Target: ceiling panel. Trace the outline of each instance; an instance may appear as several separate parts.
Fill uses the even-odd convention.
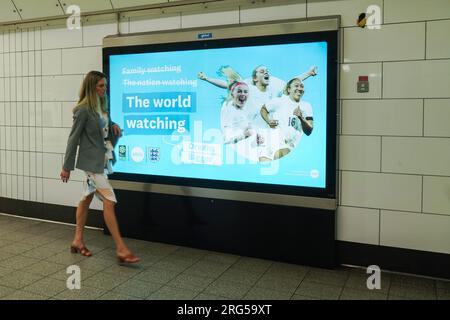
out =
[[[156,4],[167,3],[170,1],[166,0],[111,0],[112,5],[115,9],[122,8],[126,8],[138,6],[142,6]]]
[[[61,5],[62,5],[64,11],[67,12],[67,8],[71,5],[75,5],[79,6],[81,11],[81,16],[84,13],[99,11],[111,10],[113,9],[110,0],[59,0]]]
[[[39,1],[31,0],[12,0],[15,4],[23,20],[34,19],[46,17],[50,17],[64,15],[64,12],[59,3],[58,0],[37,0]]]
[[[0,0],[0,23],[3,22],[7,22],[20,20],[20,16],[19,15],[16,11],[16,9],[11,1],[12,0]]]

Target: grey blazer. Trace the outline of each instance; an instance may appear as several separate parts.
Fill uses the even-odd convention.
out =
[[[95,173],[103,173],[105,165],[105,155],[106,149],[104,143],[103,132],[100,126],[98,113],[92,112],[87,106],[79,106],[74,109],[72,129],[69,136],[64,160],[63,169],[67,171],[74,170],[75,158],[78,145],[78,157],[76,163],[76,168]],[[109,134],[108,138],[115,147],[117,140],[113,135],[111,127],[114,123],[110,120],[109,123]]]

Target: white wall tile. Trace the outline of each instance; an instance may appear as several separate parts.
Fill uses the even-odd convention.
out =
[[[81,85],[83,79],[83,75],[66,75],[64,76],[46,76],[42,77],[43,101],[72,101],[77,100],[78,96],[78,91]]]
[[[21,44],[22,50],[23,51],[27,51],[28,49],[28,30],[26,29],[21,29],[21,31],[20,31],[22,35],[21,36],[22,46]]]
[[[445,175],[450,176],[450,138],[419,138],[397,137],[383,137],[382,142],[382,171],[387,172],[434,175]]]
[[[40,51],[35,51],[35,74],[37,75],[41,75],[42,73],[42,52]]]
[[[17,113],[16,120],[17,126],[22,126],[23,124],[23,102],[17,102],[17,110],[16,108]]]
[[[0,127],[0,149],[5,149],[6,147],[6,131],[5,127]]]
[[[392,100],[385,99],[381,100],[344,100],[342,111],[342,134],[376,135],[422,136],[423,118],[423,99],[411,100],[413,99],[403,100],[396,99]]]
[[[29,149],[31,152],[35,152],[36,150],[36,128],[34,127],[30,127],[29,130],[30,137],[29,141],[30,145],[29,144]]]
[[[212,12],[207,12],[187,14],[181,14],[181,24],[182,28],[186,28],[214,26],[218,25],[239,24],[239,10],[234,10],[230,11]]]
[[[42,101],[42,78],[40,77],[36,77],[35,82],[36,87],[35,89],[36,95],[35,99],[37,100],[35,101]]]
[[[12,186],[11,175],[6,175],[6,197],[11,198],[12,198]]]
[[[368,6],[375,5],[379,7],[382,13],[383,4],[382,0],[337,0],[333,1],[313,0],[308,0],[307,7],[307,12],[308,18],[313,17],[324,16],[341,15],[341,26],[356,26],[356,21],[360,13],[367,12]]]
[[[421,211],[421,199],[422,179],[420,176],[389,174],[377,173],[347,172],[342,172],[342,205],[372,208],[412,211]]]
[[[426,0],[428,1],[420,0],[384,0],[385,23],[400,22],[418,21],[440,19],[446,19],[450,18],[450,1],[446,0]]]
[[[379,243],[379,210],[373,209],[360,208],[340,206],[337,211],[337,240],[378,245]]]
[[[59,27],[42,29],[41,33],[42,35],[42,50],[49,49],[77,47],[82,47],[82,33],[81,29],[77,29],[71,30],[67,29],[65,25]]]
[[[19,101],[23,101],[23,84],[22,77],[17,77],[16,80],[16,100]]]
[[[23,192],[24,194],[23,198],[25,201],[29,201],[30,199],[30,177],[24,176],[23,182],[24,184],[24,188]]]
[[[36,151],[38,152],[42,152],[43,150],[43,128],[41,127],[37,127],[36,130]]]
[[[29,51],[35,50],[35,42],[34,44],[35,36],[35,32],[34,28],[28,28],[28,45]]]
[[[17,152],[17,174],[19,175],[23,175],[23,163],[24,163],[23,159],[24,157],[23,152]]]
[[[1,90],[0,91],[0,101],[5,101],[5,92],[4,88],[5,84],[5,80],[4,78],[0,78],[0,89],[3,89]]]
[[[8,77],[11,76],[10,69],[10,55],[9,53],[5,53],[3,56],[4,64],[4,77]]]
[[[22,74],[22,54],[20,52],[16,52],[15,57],[16,70],[15,71],[15,76],[21,76]]]
[[[73,113],[72,111],[76,104],[75,100],[74,102],[63,102],[62,105],[62,112],[61,110],[62,118],[62,127],[71,128],[73,121]]]
[[[37,152],[39,153],[36,153],[36,176],[38,177],[42,177],[43,173],[43,154],[41,152]]]
[[[42,51],[42,75],[60,75],[62,72],[62,68],[61,49],[56,49],[52,50],[46,50]]]
[[[427,214],[387,211],[381,210],[381,225],[380,244],[386,246],[405,248],[411,249],[444,253],[450,253],[450,233],[447,231],[450,230],[450,216],[444,216]]]
[[[381,137],[359,136],[340,136],[339,153],[339,168],[342,170],[367,171],[380,171],[381,143]]]
[[[35,152],[31,152],[29,153],[30,157],[30,171],[29,175],[35,177],[36,177],[36,154]]]
[[[17,127],[16,134],[17,132],[17,150],[23,150],[23,127]]]
[[[62,127],[61,114],[61,102],[43,102],[42,113],[42,125],[45,127]]]
[[[450,215],[450,177],[436,177],[424,176],[423,181],[423,212]]]
[[[43,149],[44,152],[55,153],[64,153],[66,148],[67,143],[67,139],[70,131],[69,129],[61,128],[44,128],[43,131],[43,142],[44,140]]]
[[[30,153],[28,152],[24,152],[23,155],[23,173],[25,176],[29,176],[30,174]]]
[[[96,24],[92,24],[84,25],[82,29],[83,35],[83,46],[101,46],[103,43],[103,38],[109,35],[116,35],[118,31],[118,27],[117,22],[100,22]]]
[[[18,167],[17,163],[18,159],[17,151],[13,151],[9,154],[11,154],[11,168],[9,172],[8,173],[15,175],[17,175],[18,170],[17,166]]]
[[[0,102],[0,126],[4,126],[6,122],[5,115],[5,104],[4,102]]]
[[[0,193],[1,197],[5,197],[7,196],[6,193],[6,176],[2,174],[0,174]]]
[[[18,176],[17,179],[17,198],[21,200],[23,200],[24,196],[24,177],[22,176]]]
[[[30,76],[29,78],[28,76],[28,100],[31,101],[36,101],[36,79],[34,76]]]
[[[102,70],[102,47],[85,47],[87,48],[65,49],[62,50],[62,74],[78,74],[87,73],[92,70]]]
[[[18,176],[14,175],[12,176],[11,177],[11,198],[16,199],[17,199],[18,195],[18,188],[17,177]]]
[[[425,59],[425,22],[420,23],[399,24],[391,25],[384,25],[379,29],[370,29],[357,27],[344,29],[344,63],[359,62],[403,60]]]
[[[426,59],[446,58],[450,58],[450,42],[448,39],[450,32],[450,20],[444,20],[442,21],[433,21],[427,22],[426,49],[427,50],[426,55]]]
[[[4,78],[4,101],[11,101],[10,97],[11,97],[10,89],[10,85],[11,79],[6,78],[5,80]]]
[[[4,77],[5,76],[4,71],[4,56],[5,54],[0,53],[0,77]]]
[[[425,100],[424,119],[424,136],[431,136],[450,137],[450,127],[449,123],[450,115],[450,99],[432,99],[428,100]]]
[[[381,75],[382,77],[381,68],[381,63],[358,63],[354,64],[347,64],[341,65],[340,78],[340,93],[341,99],[366,99],[381,98]],[[357,93],[357,88],[358,76],[369,76],[369,93]]]
[[[29,52],[28,55],[28,74],[29,76],[33,76],[36,75],[35,72],[35,57],[36,59],[35,54],[34,52]]]
[[[76,207],[78,204],[81,197],[82,191],[82,183],[75,181],[70,181],[66,183],[61,182],[61,180],[53,179],[47,179],[43,178],[43,201],[46,203]]]
[[[429,60],[427,61],[391,62],[384,63],[383,70],[383,90],[384,98],[446,98],[450,97],[450,60]]]
[[[62,157],[64,157],[60,154],[54,154],[44,153],[43,156],[43,178],[59,179],[59,175],[61,170],[62,164]]]
[[[30,149],[30,128],[28,127],[23,127],[23,150],[25,151],[29,151]]]
[[[252,8],[254,7],[242,7],[240,11],[240,23],[246,23],[255,22],[287,19],[302,18],[306,18],[306,4],[304,0],[298,0],[299,4],[286,5],[282,6],[260,7]]]
[[[130,18],[129,29],[130,33],[140,32],[155,31],[164,30],[177,29],[181,28],[181,14],[170,14],[172,15],[166,14],[168,15],[161,15],[161,17],[153,16],[147,19],[137,18]]]
[[[30,201],[36,201],[37,199],[37,182],[35,177],[31,177],[29,178],[30,190]]]

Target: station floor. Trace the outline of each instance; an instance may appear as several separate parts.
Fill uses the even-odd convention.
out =
[[[69,248],[75,226],[21,218],[8,215],[0,214],[0,300],[45,300],[49,299],[108,300],[174,299],[189,300],[279,300],[315,300],[319,299],[336,300],[364,299],[399,300],[450,300],[450,281],[383,272],[381,276],[381,289],[369,290],[366,286],[367,275],[364,269],[347,267],[331,270],[308,267],[171,245],[126,238],[127,245],[142,259],[138,265],[121,266],[117,263],[112,237],[103,234],[101,230],[87,229],[85,237],[86,246],[93,252],[93,257],[84,257],[79,254],[71,254]],[[67,285],[67,268],[72,265],[79,265],[81,273],[80,289],[68,290]]]

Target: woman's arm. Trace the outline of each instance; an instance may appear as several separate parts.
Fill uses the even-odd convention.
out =
[[[211,78],[208,78],[204,72],[199,72],[198,74],[198,78],[202,80],[206,81],[220,88],[227,89],[227,82],[223,80]]]

